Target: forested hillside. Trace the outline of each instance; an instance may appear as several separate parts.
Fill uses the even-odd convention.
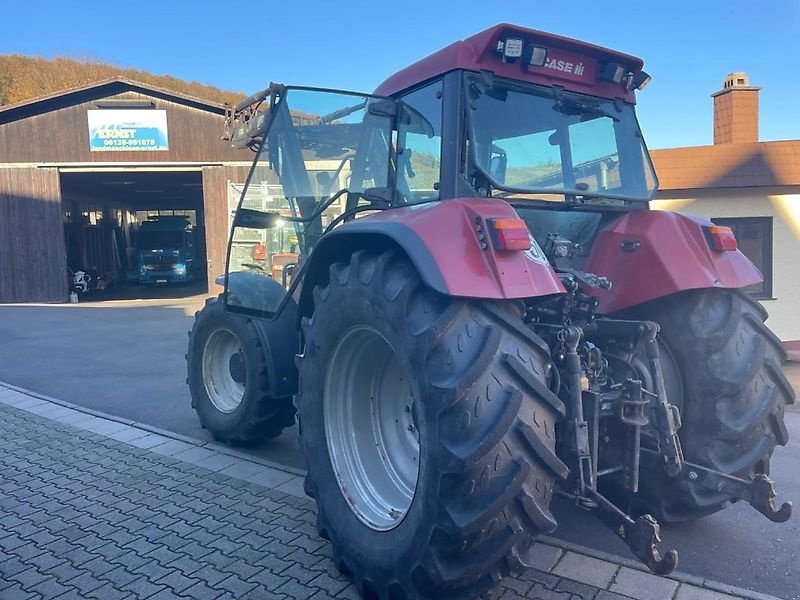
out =
[[[123,77],[173,91],[216,102],[235,102],[242,98],[245,94],[223,90],[196,82],[189,82],[170,76],[154,75],[148,72],[91,61],[84,61],[65,58],[48,59],[11,54],[12,55],[0,55],[0,105],[10,104],[85,85],[117,76]]]

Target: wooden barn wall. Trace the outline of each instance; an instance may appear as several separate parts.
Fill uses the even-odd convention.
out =
[[[223,290],[218,286],[213,282],[217,276],[224,273],[229,232],[228,217],[228,182],[244,183],[250,166],[204,166],[202,179],[204,199],[204,215],[206,235],[206,246],[208,265],[208,276],[209,294],[215,295]]]
[[[0,169],[0,302],[61,302],[68,298],[63,222],[60,197],[60,177],[57,169],[18,168]]]
[[[224,117],[205,110],[135,92],[128,91],[120,94],[107,96],[102,99],[148,100],[153,102],[155,109],[167,110],[168,151],[89,151],[88,119],[87,111],[98,109],[97,99],[0,125],[0,163],[124,162],[216,162],[242,160],[251,161],[252,153],[248,150],[234,150],[222,138]]]

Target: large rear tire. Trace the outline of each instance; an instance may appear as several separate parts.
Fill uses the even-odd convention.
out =
[[[321,536],[330,540],[339,570],[353,577],[364,599],[471,598],[492,588],[507,572],[528,566],[531,547],[538,533],[551,531],[557,526],[549,507],[556,479],[567,476],[567,468],[555,455],[555,425],[564,406],[546,385],[551,367],[548,347],[505,305],[445,297],[425,287],[410,262],[392,252],[380,255],[358,252],[347,262],[332,265],[329,283],[314,288],[314,316],[303,320],[305,352],[298,360],[301,388],[297,400],[302,446],[308,465],[305,491],[317,501],[317,526]]]
[[[708,289],[681,293],[646,305],[635,310],[635,316],[661,323],[659,338],[668,351],[665,363],[665,381],[670,401],[680,408],[683,423],[679,433],[686,460],[749,480],[759,473],[769,474],[770,458],[776,446],[788,443],[788,434],[784,421],[784,407],[794,401],[795,394],[780,367],[786,356],[782,343],[764,324],[768,314],[762,306],[738,290]],[[635,500],[664,522],[689,521],[712,514],[728,506],[734,498],[692,483],[668,477],[661,466],[642,464],[641,489]]]
[[[187,379],[194,408],[204,428],[208,429],[217,440],[233,445],[247,445],[279,436],[285,428],[294,424],[295,411],[290,397],[272,398],[269,394],[265,354],[257,332],[249,319],[225,312],[221,297],[209,299],[204,308],[195,315],[195,322],[189,334],[189,345],[186,357],[188,375]]]

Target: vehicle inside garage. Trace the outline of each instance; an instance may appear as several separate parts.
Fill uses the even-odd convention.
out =
[[[207,292],[202,172],[189,168],[88,168],[62,169],[60,176],[67,269],[70,289],[79,297],[93,300],[174,297],[181,297]]]

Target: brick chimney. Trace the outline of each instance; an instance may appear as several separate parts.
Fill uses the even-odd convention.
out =
[[[726,76],[723,85],[723,89],[713,94],[714,104],[714,144],[721,144],[751,142],[758,142],[758,93],[761,88],[750,86],[747,74],[743,72],[734,72]]]

